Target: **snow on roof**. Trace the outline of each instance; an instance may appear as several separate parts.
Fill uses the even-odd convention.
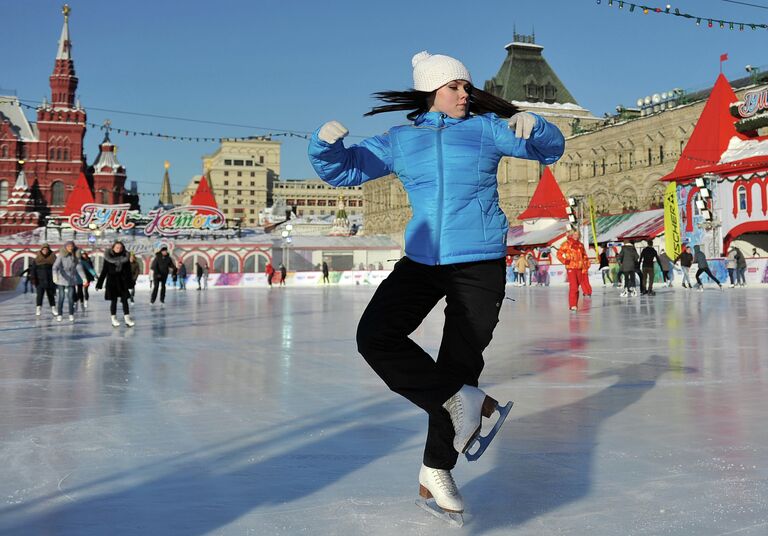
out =
[[[737,137],[732,137],[725,152],[721,156],[719,163],[723,164],[760,156],[768,156],[768,139],[757,139],[743,140]]]
[[[0,121],[7,119],[10,123],[17,136],[23,141],[37,141],[36,131],[31,126],[20,106],[18,98],[14,96],[0,96]]]
[[[537,230],[522,234],[518,236],[508,237],[508,245],[515,247],[526,246],[549,245],[565,234],[567,227],[566,222],[559,221],[544,229]]]
[[[533,107],[550,109],[555,110],[587,111],[589,111],[575,103],[552,103],[540,102],[518,101],[514,100],[510,102],[517,107]]]

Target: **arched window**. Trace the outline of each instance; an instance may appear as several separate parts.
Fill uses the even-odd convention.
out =
[[[662,164],[663,164],[664,160],[664,150],[663,146],[659,146],[659,163]]]
[[[738,204],[739,210],[747,210],[747,189],[743,186],[738,187]]]
[[[54,160],[55,160],[56,153],[55,148],[51,148],[49,151],[49,160],[53,161]]]
[[[11,268],[11,275],[19,275],[30,266],[35,257],[36,256],[30,255],[24,255],[16,258],[13,262]]]
[[[5,269],[6,266],[4,261],[1,258],[0,261],[0,277],[6,276]],[[13,275],[11,274],[6,274],[9,275]]]
[[[51,188],[51,200],[52,198],[51,204],[54,206],[63,206],[65,203],[65,187],[62,181],[54,182]]]
[[[243,273],[260,273],[265,271],[267,262],[268,260],[266,256],[262,254],[256,253],[247,257],[244,262]]]
[[[238,259],[233,254],[220,254],[214,261],[213,270],[216,273],[235,273],[239,272],[239,264]]]
[[[207,257],[204,254],[196,252],[187,252],[183,257],[183,262],[186,267],[189,274],[197,274],[197,266],[198,262],[201,266],[207,266],[209,265]]]
[[[5,158],[9,157],[8,156],[8,147],[7,145],[3,145],[0,149],[0,157]]]
[[[100,192],[100,198],[101,198],[100,202],[103,204],[108,204],[110,203],[109,196],[109,191],[106,189],[101,189]]]
[[[6,180],[0,180],[0,205],[6,204],[8,200],[9,188],[9,182]]]
[[[56,160],[60,160],[59,161],[63,160],[62,148],[58,148],[56,151]]]
[[[64,148],[63,151],[63,160],[68,161],[69,159],[69,152],[67,148]]]

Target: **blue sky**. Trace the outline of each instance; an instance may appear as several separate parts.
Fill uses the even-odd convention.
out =
[[[638,97],[675,88],[702,88],[715,82],[720,53],[730,54],[723,71],[731,80],[745,75],[744,66],[768,64],[761,51],[768,40],[768,30],[746,31],[699,27],[692,21],[669,16],[628,12],[629,1],[622,10],[594,0],[480,1],[306,1],[272,2],[251,0],[106,2],[94,0],[71,0],[70,29],[81,100],[90,122],[101,123],[109,117],[114,128],[158,132],[182,136],[218,137],[260,135],[276,129],[310,132],[331,118],[343,122],[354,136],[373,135],[405,121],[403,114],[386,114],[370,118],[361,117],[374,103],[371,92],[411,87],[411,55],[421,50],[452,55],[466,63],[478,87],[495,74],[506,56],[503,46],[512,40],[513,26],[523,34],[535,27],[537,43],[543,45],[545,57],[580,104],[599,116],[620,104],[632,106]],[[37,101],[49,95],[48,78],[52,70],[62,19],[59,0],[1,0],[4,52],[0,57],[0,88],[15,91],[20,98]],[[113,134],[119,158],[143,194],[158,194],[165,160],[170,160],[173,189],[178,192],[201,167],[201,156],[212,152],[217,144],[180,142]],[[670,3],[672,8],[709,17],[767,23],[768,10],[720,0],[689,0]],[[296,138],[283,139],[282,178],[313,178],[306,156],[306,140]],[[266,129],[204,124],[101,111],[96,108],[262,127]],[[86,137],[86,154],[91,163],[104,133],[90,129]],[[768,7],[768,0],[744,1]]]

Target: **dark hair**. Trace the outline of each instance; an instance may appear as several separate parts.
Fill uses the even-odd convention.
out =
[[[374,107],[363,116],[370,116],[387,112],[411,110],[406,116],[410,121],[429,110],[428,102],[430,97],[436,92],[424,92],[411,89],[406,91],[383,91],[372,94],[375,98],[389,104]],[[469,112],[476,115],[494,113],[501,117],[509,118],[520,110],[517,107],[505,100],[470,85]]]

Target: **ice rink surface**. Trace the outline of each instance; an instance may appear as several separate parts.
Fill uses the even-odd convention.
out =
[[[439,535],[450,534],[527,535],[766,535],[768,523],[768,289],[693,292],[660,288],[656,297],[625,299],[600,287],[575,315],[566,310],[566,288],[509,288],[497,327],[480,384],[495,398],[516,402],[505,426],[479,462],[460,460],[454,474],[466,501],[465,527],[453,529],[415,506],[427,416],[387,389],[355,351],[355,325],[374,288],[302,288],[169,292],[166,308],[148,305],[148,293],[137,293],[136,328],[112,328],[103,295],[92,296],[90,309],[72,324],[54,322],[48,309],[37,319],[30,296],[1,294],[0,298],[0,535],[144,536],[207,535]],[[434,355],[441,335],[442,305],[437,307],[413,336]]]

